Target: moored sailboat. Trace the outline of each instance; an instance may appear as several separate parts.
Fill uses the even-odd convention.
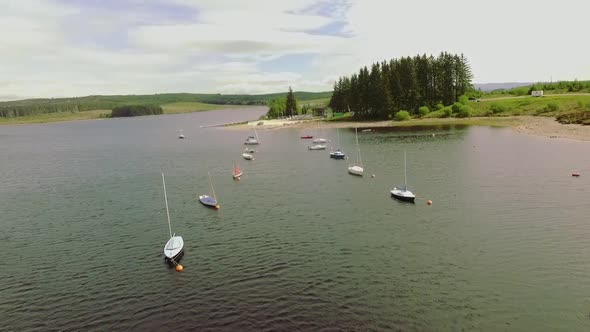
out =
[[[234,164],[234,170],[232,174],[233,179],[240,180],[240,178],[243,174],[242,170],[240,169],[238,163]]]
[[[343,153],[340,149],[340,137],[338,127],[337,129],[338,145],[338,149],[335,151],[330,152],[330,158],[335,159],[345,159],[345,153]]]
[[[218,203],[213,186],[210,173],[208,173],[210,183],[211,187],[211,191],[213,196],[211,196],[204,194],[199,196],[199,201],[204,205],[211,208],[218,209],[220,208],[220,204],[219,206]]]
[[[172,233],[171,229],[171,225],[168,206],[166,188],[164,175],[162,172],[162,177],[167,217],[169,227],[169,231],[170,237],[164,247],[164,251],[165,261],[170,264],[176,264],[180,260],[184,253],[183,249],[184,245],[183,238]]]
[[[363,176],[364,170],[363,165],[362,167],[362,162],[359,143],[358,142],[358,131],[356,127],[355,130],[356,141],[357,151],[357,156],[355,163],[351,165],[349,165],[348,170],[350,174],[359,176]]]
[[[406,163],[406,152],[404,149],[404,186],[402,187],[394,187],[390,192],[392,197],[402,201],[411,202],[413,203],[415,200],[415,196],[411,191],[407,190],[407,184]]]

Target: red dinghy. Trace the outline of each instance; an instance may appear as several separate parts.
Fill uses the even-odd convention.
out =
[[[580,175],[580,173],[575,172],[571,174],[573,175],[571,176],[575,177],[579,177]]]
[[[307,135],[305,136],[301,136],[301,139],[311,139],[314,137],[311,135]]]
[[[236,163],[234,168],[233,175],[233,179],[235,179],[239,180],[243,173],[239,167],[238,163],[237,165]]]

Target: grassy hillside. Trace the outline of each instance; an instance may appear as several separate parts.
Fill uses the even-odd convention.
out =
[[[68,112],[83,112],[92,110],[107,109],[111,109],[115,107],[127,105],[162,105],[176,103],[203,103],[223,105],[265,105],[269,100],[277,97],[286,95],[286,93],[281,93],[257,95],[233,95],[211,94],[191,94],[185,93],[141,95],[92,96],[69,98],[33,99],[3,102],[0,102],[0,117],[15,117],[47,113]],[[321,98],[329,98],[332,92],[321,92],[317,93],[307,92],[296,92],[295,95],[299,101],[311,100]]]
[[[483,95],[487,97],[492,96],[504,96],[508,95],[517,96],[521,96],[530,95],[530,91],[535,90],[543,90],[545,94],[554,94],[577,93],[590,93],[590,81],[561,81],[553,83],[537,83],[516,87],[509,89],[497,89]]]
[[[111,113],[111,109],[97,109],[99,110],[94,110],[79,112],[63,112],[45,113],[26,116],[14,117],[0,117],[0,125],[22,124],[43,123],[82,120],[90,120],[104,118],[108,118]],[[165,115],[166,114],[188,113],[192,112],[207,111],[219,109],[225,109],[231,107],[240,107],[238,106],[216,105],[207,104],[196,102],[179,102],[161,105]]]
[[[552,95],[541,97],[524,96],[520,97],[492,98],[482,98],[479,102],[471,101],[464,102],[468,110],[468,117],[503,117],[523,115],[554,117],[562,123],[571,123],[590,124],[590,94],[563,94],[561,95]],[[453,117],[461,117],[454,111],[450,105],[442,109],[427,114],[423,118],[437,118],[448,117],[449,113]]]

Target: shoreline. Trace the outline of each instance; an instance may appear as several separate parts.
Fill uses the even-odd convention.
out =
[[[483,117],[461,118],[440,118],[414,119],[407,121],[400,122],[388,120],[382,121],[336,121],[314,120],[261,120],[251,121],[245,124],[233,125],[224,127],[230,129],[248,129],[254,126],[258,129],[265,130],[274,130],[284,128],[311,129],[316,128],[319,121],[322,121],[323,128],[379,128],[388,127],[392,128],[401,127],[405,128],[422,126],[433,127],[451,125],[467,125],[501,127],[511,128],[518,133],[537,136],[544,136],[550,138],[572,139],[583,141],[590,141],[590,126],[574,124],[561,124],[552,117],[534,116],[509,116],[507,117]],[[264,124],[256,125],[261,122]]]

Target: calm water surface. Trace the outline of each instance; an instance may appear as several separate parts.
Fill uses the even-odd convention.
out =
[[[199,128],[204,125],[258,118],[264,109],[247,109],[128,119],[0,127],[0,330],[84,330],[88,331],[192,329],[199,330],[385,330],[454,331],[463,330],[590,331],[590,143],[519,135],[510,130],[481,127],[384,130],[358,133],[366,173],[377,176],[353,177],[346,173],[347,161],[329,160],[327,151],[306,151],[307,141],[299,139],[306,129],[259,130],[262,143],[253,163],[241,159],[242,141],[252,132],[233,128]],[[168,233],[160,174],[162,169],[166,176],[173,231],[185,238],[184,272],[178,273],[164,266],[162,252]],[[403,182],[403,149],[408,151],[408,184],[418,197],[415,206],[391,200],[388,190]],[[206,209],[195,200],[198,194],[210,192],[207,173],[211,172],[221,211]],[[354,155],[354,130],[340,130],[341,148],[350,155]],[[230,178],[234,161],[241,165],[246,175],[237,183]],[[337,146],[336,130],[326,130],[332,148]],[[177,140],[177,129],[184,129],[187,140]],[[581,171],[581,178],[570,177],[572,170]]]

